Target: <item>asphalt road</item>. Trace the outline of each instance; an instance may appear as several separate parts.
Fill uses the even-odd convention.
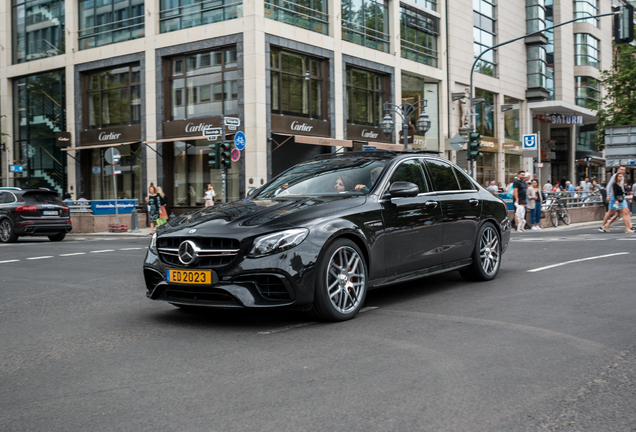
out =
[[[193,314],[145,298],[141,266],[148,238],[88,237],[70,236],[60,244],[34,238],[0,246],[0,431],[537,431],[636,431],[636,236],[619,233],[602,234],[590,228],[563,231],[545,230],[514,235],[497,280],[487,283],[466,283],[455,273],[369,292],[365,311],[352,321],[335,324],[316,323],[301,313],[286,311],[213,311]]]

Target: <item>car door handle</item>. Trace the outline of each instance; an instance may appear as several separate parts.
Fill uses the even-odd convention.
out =
[[[436,208],[438,205],[439,204],[438,201],[437,201],[430,200],[425,202],[426,207]]]
[[[469,198],[469,203],[475,206],[479,205],[479,200],[474,198],[470,199]]]

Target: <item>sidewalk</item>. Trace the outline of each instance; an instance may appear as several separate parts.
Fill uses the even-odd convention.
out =
[[[145,237],[150,238],[149,234],[150,232],[150,228],[140,228],[138,233],[127,232],[117,233],[106,232],[90,233],[78,233],[72,232],[66,235],[73,236],[100,236],[105,237],[103,236],[132,237]]]
[[[548,233],[553,231],[557,231],[570,230],[584,228],[588,227],[597,230],[601,226],[602,220],[596,221],[582,222],[576,223],[571,223],[570,225],[566,225],[560,222],[558,227],[549,226],[551,227],[544,228],[540,231],[531,231],[530,229],[526,229],[524,233],[517,233],[522,234],[538,232]],[[610,228],[614,231],[619,232],[623,232],[624,228],[624,224],[621,218],[613,223]],[[632,225],[636,227],[636,214],[631,216]],[[513,229],[512,233],[516,233],[516,230]]]

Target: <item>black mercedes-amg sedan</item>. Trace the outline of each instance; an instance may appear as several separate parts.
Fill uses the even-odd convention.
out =
[[[42,188],[1,187],[0,192],[0,242],[5,243],[15,242],[21,236],[46,236],[52,241],[62,241],[68,232],[72,231],[72,226],[69,209],[58,197],[57,192]]]
[[[407,152],[366,151],[323,155],[293,167],[258,189],[250,191],[246,199],[196,210],[176,218],[153,235],[143,266],[147,295],[150,299],[166,301],[180,307],[254,308],[291,307],[309,311],[320,320],[337,321],[352,319],[363,306],[367,290],[457,269],[465,279],[485,281],[495,279],[510,238],[511,226],[505,204],[476,183],[454,164],[431,154]]]

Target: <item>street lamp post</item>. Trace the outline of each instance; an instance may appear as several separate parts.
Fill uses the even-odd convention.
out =
[[[408,150],[408,133],[409,121],[412,115],[420,109],[423,109],[416,121],[416,128],[419,133],[423,135],[430,130],[431,124],[430,117],[426,114],[425,109],[427,105],[427,100],[425,99],[416,102],[412,104],[408,103],[405,98],[400,106],[389,102],[385,102],[383,107],[386,114],[380,123],[380,127],[383,133],[388,137],[394,131],[395,123],[388,112],[392,111],[399,115],[402,121],[404,140],[404,150]]]

